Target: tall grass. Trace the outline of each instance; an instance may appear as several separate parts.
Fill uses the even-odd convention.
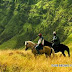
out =
[[[41,55],[37,56],[36,60],[30,50],[26,51],[22,50],[2,50],[4,51],[0,51],[0,72],[72,72],[72,56],[70,57],[67,56],[67,57],[60,56],[60,53],[55,54],[55,57],[53,58],[46,58],[45,55]],[[69,67],[58,67],[60,66],[56,67],[55,68],[56,65],[55,64],[59,65],[62,64],[67,64],[68,65],[69,63]],[[71,63],[71,67],[70,65]]]

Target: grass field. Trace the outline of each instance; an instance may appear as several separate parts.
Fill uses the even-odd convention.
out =
[[[71,54],[71,57],[67,57],[69,56],[65,57],[61,56],[60,58],[61,53],[59,53],[55,54],[55,57],[53,58],[54,57],[50,58],[46,58],[45,55],[41,55],[37,56],[36,60],[30,50],[27,51],[23,50],[3,50],[1,51],[0,52],[0,72],[72,72],[72,56]],[[72,52],[70,53],[72,54]],[[62,68],[61,66],[62,64]],[[67,56],[67,53],[66,54]]]

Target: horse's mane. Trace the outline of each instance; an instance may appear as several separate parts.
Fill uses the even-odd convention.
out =
[[[50,43],[52,42],[48,42],[47,40],[44,40],[44,42]]]
[[[26,44],[27,42],[29,43],[36,44],[34,42],[30,41],[25,41]]]
[[[46,46],[50,46],[51,48],[52,44],[52,43],[45,40],[44,41],[44,45]]]

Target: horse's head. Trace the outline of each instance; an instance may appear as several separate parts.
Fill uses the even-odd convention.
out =
[[[27,48],[32,48],[35,44],[33,42],[29,41],[25,41],[25,48],[26,46],[25,50],[29,49]]]

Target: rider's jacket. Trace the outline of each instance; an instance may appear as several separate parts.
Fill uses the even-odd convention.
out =
[[[38,45],[41,45],[39,44],[44,45],[44,38],[42,36],[38,41]]]
[[[54,36],[53,39],[53,43],[56,45],[60,44],[60,40],[58,36]]]

